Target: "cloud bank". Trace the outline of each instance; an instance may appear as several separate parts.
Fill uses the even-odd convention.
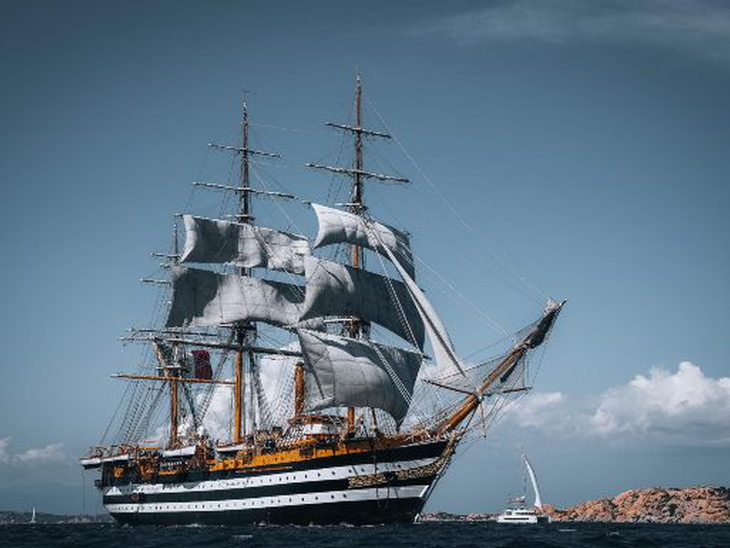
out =
[[[605,2],[588,2],[584,0],[501,0],[476,10],[425,23],[411,31],[416,35],[432,34],[445,36],[461,44],[473,44],[490,41],[533,41],[555,44],[578,42],[643,43],[681,50],[697,56],[730,63],[730,3],[717,0],[612,0]]]
[[[675,372],[659,367],[652,367],[647,375],[639,374],[625,384],[608,389],[597,396],[583,399],[571,398],[559,392],[535,393],[517,403],[505,418],[520,427],[539,429],[552,435],[632,442],[640,438],[663,444],[688,447],[730,447],[730,377],[713,378],[706,376],[700,367],[690,362],[681,362]]]

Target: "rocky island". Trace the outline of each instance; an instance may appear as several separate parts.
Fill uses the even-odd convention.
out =
[[[730,488],[707,486],[684,488],[649,488],[628,490],[611,499],[603,499],[581,503],[560,511],[547,504],[545,510],[554,521],[673,523],[730,523]]]
[[[550,505],[544,505],[544,511],[554,522],[604,522],[627,523],[683,523],[706,524],[730,524],[730,488],[706,486],[685,488],[649,488],[628,490],[611,499],[606,499],[584,502],[565,509],[557,509]],[[496,514],[482,513],[463,515],[442,512],[434,512],[421,515],[422,521],[489,521],[496,518]]]

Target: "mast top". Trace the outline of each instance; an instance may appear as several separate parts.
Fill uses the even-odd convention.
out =
[[[325,165],[316,163],[306,163],[305,166],[316,169],[347,176],[352,178],[352,192],[348,206],[351,212],[359,214],[365,210],[363,191],[365,179],[374,179],[384,182],[409,183],[409,179],[401,177],[365,170],[363,166],[363,136],[391,139],[393,137],[386,133],[363,127],[362,120],[362,78],[359,68],[356,72],[355,101],[355,125],[332,122],[325,122],[325,126],[351,133],[354,138],[354,160],[351,167]]]

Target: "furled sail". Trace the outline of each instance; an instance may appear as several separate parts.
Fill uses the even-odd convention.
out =
[[[240,321],[260,321],[275,325],[293,325],[298,323],[301,306],[304,300],[304,288],[297,285],[265,280],[234,274],[221,274],[204,270],[180,267],[172,267],[173,291],[172,304],[167,322],[167,327],[211,326]]]
[[[304,272],[303,258],[310,255],[309,245],[306,237],[263,227],[189,215],[183,215],[186,236],[185,247],[181,259],[182,263],[232,263],[246,268],[261,267],[300,274]]]
[[[314,249],[331,244],[347,243],[367,248],[386,256],[385,248],[389,249],[399,260],[401,264],[411,277],[415,277],[415,272],[408,234],[397,229],[375,221],[369,221],[370,231],[377,231],[377,238],[371,237],[365,226],[365,220],[359,215],[317,204],[311,204],[318,218],[319,226],[318,234],[314,244]]]
[[[363,270],[312,257],[308,257],[305,261],[307,288],[301,319],[305,320],[327,316],[353,316],[379,324],[420,348],[424,345],[424,326],[407,288],[402,282]]]
[[[424,324],[433,348],[434,357],[437,364],[444,373],[457,372],[466,377],[464,370],[455,351],[449,335],[435,310],[424,294],[395,256],[387,246],[383,246],[386,253],[393,263],[406,284]],[[366,223],[366,229],[371,237],[378,240],[380,234],[375,230],[371,228],[371,223]]]
[[[368,341],[299,329],[298,333],[307,373],[307,410],[316,410],[332,407],[372,407],[384,410],[400,423],[407,413],[414,386],[421,364],[421,354]]]
[[[526,359],[523,357],[515,361],[505,372],[503,372],[500,376],[488,389],[487,394],[491,395],[519,391],[525,389],[526,385],[525,377],[526,375]]]

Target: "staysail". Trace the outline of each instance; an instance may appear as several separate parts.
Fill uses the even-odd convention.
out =
[[[421,365],[422,357],[417,353],[368,341],[299,329],[298,333],[307,373],[307,410],[316,410],[332,407],[373,407],[388,412],[399,424],[407,414],[414,385]]]
[[[449,335],[434,308],[421,290],[392,252],[387,246],[383,246],[386,253],[395,266],[409,290],[432,344],[435,361],[442,371],[447,373],[452,372],[465,376],[464,369],[455,351]],[[379,240],[379,233],[371,228],[371,222],[366,222],[365,226],[368,231],[368,235],[375,240]]]
[[[166,327],[212,326],[241,321],[260,321],[279,326],[297,324],[304,299],[304,288],[294,284],[289,284],[233,274],[221,274],[204,270],[181,267],[172,267],[173,290],[172,303]]]
[[[260,267],[300,274],[304,272],[304,258],[310,255],[309,245],[306,237],[250,224],[238,223],[189,215],[184,215],[183,219],[186,235],[185,246],[180,262],[185,263],[230,263],[249,268]]]
[[[415,269],[408,234],[397,229],[375,221],[370,221],[367,229],[362,216],[317,204],[311,204],[318,218],[319,226],[318,234],[313,247],[317,248],[332,244],[346,243],[367,248],[387,257],[386,249],[396,256],[403,267],[408,273],[410,277],[415,277]],[[377,233],[377,238],[373,238],[368,235],[371,230]]]
[[[327,316],[352,316],[376,323],[388,329],[419,348],[424,347],[424,326],[407,288],[402,282],[363,270],[311,257],[305,259],[305,267],[307,283],[306,298],[303,306],[301,319],[305,320]]]

